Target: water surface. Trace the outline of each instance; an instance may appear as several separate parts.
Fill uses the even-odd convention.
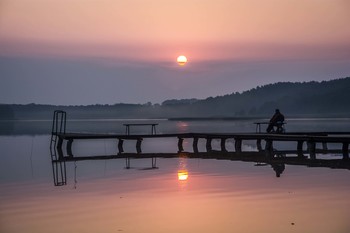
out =
[[[350,170],[342,169],[317,168],[287,165],[278,179],[271,165],[237,161],[207,159],[194,159],[183,157],[167,159],[159,157],[156,161],[156,168],[152,169],[152,159],[130,159],[130,169],[126,169],[126,159],[71,162],[66,163],[67,184],[62,186],[54,186],[51,160],[49,150],[50,134],[50,122],[35,121],[11,123],[0,136],[1,159],[0,168],[0,232],[12,233],[25,232],[162,232],[277,232],[332,232],[347,233],[350,229],[348,218],[350,211]],[[251,121],[179,121],[153,120],[159,123],[158,133],[182,132],[253,132],[255,128]],[[349,119],[295,119],[288,121],[287,131],[350,131]],[[124,133],[125,129],[122,124],[131,121],[121,120],[68,121],[68,129],[81,132],[103,132]],[[74,144],[74,150],[81,155],[92,154],[112,154],[117,152],[116,142],[112,140],[93,140]],[[172,139],[147,140],[143,141],[143,152],[177,152],[177,141]],[[147,133],[150,129],[142,128],[134,129],[133,133]],[[125,148],[129,151],[135,150],[133,143],[126,143]],[[184,141],[185,150],[191,150],[191,141]],[[247,143],[245,149],[256,150],[254,143]],[[199,146],[202,151],[205,142],[199,142]],[[233,142],[229,141],[227,147],[233,146]],[[213,146],[219,146],[219,142],[213,142]],[[341,155],[333,154],[334,159]],[[290,147],[281,143],[281,147]],[[2,127],[8,123],[1,122]]]

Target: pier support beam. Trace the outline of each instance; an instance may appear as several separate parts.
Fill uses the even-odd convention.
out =
[[[236,138],[235,141],[235,152],[239,153],[242,152],[242,139],[238,138]]]
[[[130,158],[128,157],[126,157],[126,168],[125,166],[126,169],[130,169]]]
[[[274,153],[272,152],[274,152],[273,147],[273,140],[265,140],[265,152],[266,158],[271,159],[274,157]]]
[[[198,147],[198,142],[199,138],[198,137],[194,137],[193,140],[193,149],[194,153],[198,153],[199,152]]]
[[[327,142],[323,142],[322,145],[322,149],[326,151],[327,150],[328,150]]]
[[[226,138],[221,138],[221,151],[223,152],[227,152],[226,145]]]
[[[156,163],[156,157],[152,157],[152,168],[157,168]]]
[[[265,148],[265,152],[272,153],[273,151],[273,140],[266,140]]]
[[[180,152],[184,151],[183,147],[183,143],[184,139],[179,137],[178,140],[178,152]]]
[[[123,144],[124,140],[123,139],[119,139],[118,142],[118,149],[119,153],[123,153],[124,152],[123,148]]]
[[[303,149],[303,145],[304,141],[297,141],[297,153],[298,157],[303,158],[304,158]]]
[[[257,139],[257,142],[256,143],[258,151],[261,152],[262,150],[261,139]]]
[[[207,138],[206,144],[206,148],[207,152],[211,152],[212,150],[212,145],[211,144],[212,138]]]
[[[141,148],[142,138],[138,138],[136,144],[136,150],[138,154],[142,153],[142,152]]]
[[[349,143],[343,142],[342,147],[343,159],[349,159]]]
[[[310,156],[311,159],[316,159],[316,143],[313,141],[308,141],[308,149]]]

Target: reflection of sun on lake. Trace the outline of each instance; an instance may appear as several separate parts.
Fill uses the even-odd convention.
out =
[[[180,121],[181,122],[177,122],[176,124],[176,128],[177,128],[179,132],[187,132],[188,128],[188,123]]]
[[[188,171],[186,170],[179,170],[178,173],[178,180],[181,181],[186,181],[188,178]]]

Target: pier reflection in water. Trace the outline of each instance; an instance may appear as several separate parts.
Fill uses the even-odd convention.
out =
[[[178,179],[181,180],[187,180],[188,176],[188,171],[186,165],[186,161],[189,159],[205,159],[226,160],[227,162],[234,161],[251,162],[256,166],[263,166],[270,165],[277,177],[281,177],[281,174],[284,172],[286,165],[314,167],[322,167],[336,169],[345,169],[350,170],[350,160],[342,157],[341,151],[339,151],[338,156],[327,154],[327,150],[322,149],[323,156],[319,155],[317,159],[312,156],[309,157],[305,156],[301,157],[297,153],[297,151],[289,151],[290,154],[287,157],[286,151],[282,152],[275,150],[272,154],[260,151],[240,152],[225,152],[221,151],[203,152],[189,152],[167,153],[123,153],[112,155],[76,156],[71,155],[65,156],[60,148],[58,148],[51,146],[51,153],[54,182],[55,186],[66,185],[66,162],[73,162],[89,160],[100,160],[121,159],[125,160],[125,169],[132,169],[131,160],[135,160],[146,159],[150,160],[148,167],[138,168],[143,170],[158,169],[157,162],[157,158],[179,158]],[[335,150],[329,150],[333,152]]]
[[[258,155],[245,153],[245,159],[227,159],[223,153],[204,153],[196,154],[186,153],[166,154],[162,157],[158,157],[156,166],[160,169],[144,170],[153,166],[152,159],[155,154],[136,154],[129,158],[131,163],[130,169],[125,169],[125,158],[102,160],[90,160],[66,161],[67,164],[77,163],[78,167],[70,166],[74,169],[85,169],[84,166],[105,161],[111,162],[116,161],[121,165],[118,170],[113,169],[109,176],[90,179],[82,176],[77,189],[82,199],[78,200],[68,194],[65,198],[73,198],[76,207],[80,208],[85,203],[90,203],[91,208],[85,208],[89,211],[97,211],[94,214],[90,212],[87,217],[98,218],[89,226],[102,227],[106,232],[111,232],[115,229],[122,231],[139,232],[216,232],[230,232],[234,230],[240,232],[327,232],[331,229],[346,233],[349,228],[346,220],[349,206],[347,199],[350,192],[347,169],[331,169],[326,165],[322,168],[322,164],[318,162],[318,168],[308,168],[307,164],[295,165],[293,161],[280,162],[287,157],[282,154],[275,154],[275,161],[260,159],[256,159]],[[71,227],[75,229],[83,229],[79,224],[73,223]],[[68,188],[73,185],[73,179],[67,181]],[[78,221],[85,221],[76,217],[72,217]]]

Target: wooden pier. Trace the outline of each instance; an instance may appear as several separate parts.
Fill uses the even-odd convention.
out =
[[[184,139],[188,139],[192,140],[193,153],[198,153],[198,141],[202,139],[206,140],[206,152],[212,152],[212,140],[220,140],[220,152],[229,152],[226,148],[226,141],[229,139],[234,140],[234,146],[235,150],[230,152],[240,153],[243,152],[242,147],[244,141],[256,141],[257,151],[269,154],[274,154],[274,149],[273,144],[280,141],[289,142],[296,142],[297,145],[295,151],[299,157],[303,157],[305,153],[309,154],[311,158],[315,158],[317,150],[315,145],[321,144],[324,151],[328,150],[327,145],[330,143],[339,145],[339,149],[344,159],[349,159],[349,153],[350,133],[344,132],[303,132],[305,133],[300,132],[296,133],[274,134],[248,133],[234,133],[230,134],[222,133],[187,133],[147,135],[132,135],[110,134],[93,134],[71,133],[57,133],[53,135],[58,138],[56,145],[57,149],[62,151],[65,140],[66,142],[66,154],[71,157],[73,156],[72,146],[74,141],[78,140],[101,139],[114,139],[117,141],[118,149],[117,154],[124,154],[123,142],[127,140],[131,140],[135,141],[136,150],[138,154],[142,154],[142,143],[144,139],[176,138],[178,142],[177,144],[178,152],[184,152],[183,143]],[[303,149],[305,143],[307,146],[307,150]],[[265,144],[263,148],[262,144],[263,140]]]
[[[160,134],[156,134],[152,127],[152,134],[131,135],[129,130],[126,134],[103,134],[81,133],[70,133],[66,132],[66,113],[63,111],[55,111],[53,120],[50,146],[51,152],[57,152],[58,156],[53,156],[53,160],[67,161],[89,159],[105,159],[114,158],[137,157],[141,158],[149,156],[158,157],[162,157],[172,155],[179,155],[185,153],[190,157],[215,155],[218,158],[227,158],[247,156],[254,154],[254,161],[259,161],[259,155],[263,159],[269,159],[278,157],[278,155],[284,154],[283,159],[287,161],[286,155],[298,159],[319,160],[316,156],[320,153],[335,153],[340,154],[342,159],[337,159],[349,165],[349,154],[350,132],[291,132],[278,134],[264,133],[185,133]],[[114,139],[117,144],[117,151],[112,155],[107,155],[87,157],[75,157],[73,151],[73,142],[80,140],[90,140],[92,139]],[[164,138],[173,138],[177,139],[177,153],[156,153],[146,154],[142,153],[142,142],[148,140],[158,140]],[[287,151],[276,150],[273,145],[277,142],[291,142],[296,144],[295,149]],[[136,153],[124,152],[124,141],[135,141]],[[256,151],[243,151],[243,144],[248,141],[254,141],[256,144]],[[185,139],[192,141],[192,151],[184,151],[183,143]],[[199,151],[198,144],[199,140],[205,140],[205,151]],[[220,140],[220,149],[213,150],[212,143],[213,140]],[[229,151],[226,146],[228,140],[234,141],[234,150]],[[328,150],[328,144],[336,144],[338,149]],[[316,146],[321,145],[322,149]],[[155,124],[150,124],[154,127]],[[333,160],[328,158],[327,160]]]
[[[151,134],[133,135],[130,134],[130,129],[126,128],[126,134],[105,134],[83,133],[70,133],[66,132],[66,113],[63,111],[55,111],[53,119],[51,137],[50,148],[54,181],[55,186],[67,185],[66,162],[89,160],[126,159],[126,164],[125,168],[130,169],[130,159],[143,159],[152,158],[152,164],[150,169],[157,168],[156,163],[156,158],[174,158],[178,157],[225,160],[234,161],[253,162],[257,165],[271,165],[278,178],[283,171],[285,165],[298,165],[312,167],[324,167],[336,169],[346,169],[350,170],[349,147],[350,141],[350,132],[291,132],[278,134],[264,133],[188,133],[156,134],[155,127],[158,124],[132,124],[132,126],[144,125],[152,127]],[[75,156],[73,152],[73,142],[91,140],[93,139],[110,139],[115,140],[117,147],[117,151],[112,154]],[[170,138],[177,139],[177,144],[173,145],[177,148],[177,152],[165,153],[142,153],[142,143],[151,140],[160,140],[158,139]],[[295,149],[287,150],[276,149],[274,146],[278,142],[290,142],[296,144]],[[124,152],[124,141],[135,141],[136,153]],[[256,143],[256,149],[253,151],[245,151],[243,145],[249,141]],[[192,141],[192,151],[184,151],[184,140],[188,140]],[[198,145],[200,140],[205,142],[205,151],[199,151]],[[228,140],[234,141],[234,148],[229,151],[226,146]],[[212,144],[213,140],[220,141],[220,145],[219,149],[213,149]],[[336,154],[340,156],[337,156],[320,156],[321,154]],[[333,149],[328,149],[328,144],[336,144],[336,147],[332,146]],[[321,148],[316,146],[321,144]]]

